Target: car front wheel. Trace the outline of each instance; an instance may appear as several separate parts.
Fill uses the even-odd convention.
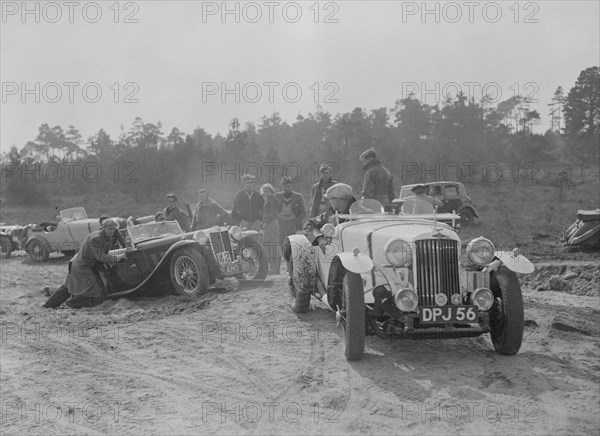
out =
[[[493,276],[491,282],[491,289],[494,294],[495,301],[490,310],[490,325],[491,329],[490,334],[493,345],[497,352],[504,355],[513,355],[518,352],[522,342],[524,326],[524,316],[522,295],[520,285],[516,274],[505,267],[500,267]]]
[[[48,260],[49,256],[49,252],[45,246],[41,241],[37,240],[32,240],[27,246],[26,250],[29,255],[33,261],[38,262],[44,261]]]
[[[246,261],[250,263],[250,269],[248,272],[236,275],[236,278],[244,280],[250,280],[254,279],[258,280],[262,280],[266,278],[268,271],[268,260],[266,251],[262,244],[251,238],[248,238],[241,241],[241,246],[242,260]]]
[[[362,279],[359,274],[347,272],[344,276],[343,283],[341,318],[344,330],[344,340],[345,356],[348,361],[359,360],[363,358],[364,354],[365,332],[365,313],[364,292]]]
[[[1,236],[0,239],[0,245],[1,255],[5,257],[9,257],[13,249],[12,242],[9,237],[5,236]]]
[[[209,274],[207,266],[202,257],[196,250],[186,247],[176,250],[170,261],[170,275],[173,286],[177,294],[184,296],[192,296],[207,290],[209,283]]]

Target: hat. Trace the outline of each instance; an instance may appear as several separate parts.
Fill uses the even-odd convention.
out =
[[[172,199],[176,201],[177,202],[178,200],[177,196],[175,194],[171,193],[166,195],[166,199]]]
[[[366,150],[360,155],[360,158],[364,159],[371,158],[376,158],[376,151],[372,148],[370,148]]]
[[[292,184],[293,182],[291,177],[286,176],[282,178],[281,183],[283,185],[288,184]]]
[[[426,190],[426,186],[422,184],[418,184],[420,185],[416,185],[412,188],[411,189],[412,192],[414,192],[420,189],[425,190]]]
[[[200,188],[198,191],[199,194],[205,193],[208,194],[208,190],[205,188]]]
[[[255,183],[257,177],[251,174],[244,174],[242,177],[242,182],[245,183]]]
[[[118,226],[118,224],[114,218],[107,218],[102,221],[102,228],[112,227],[117,228]]]
[[[352,189],[349,185],[342,183],[337,183],[332,186],[326,191],[324,195],[326,199],[349,199],[353,197],[353,193]]]
[[[325,163],[320,165],[319,170],[321,172],[327,171],[330,172],[331,170],[331,166],[328,164]]]

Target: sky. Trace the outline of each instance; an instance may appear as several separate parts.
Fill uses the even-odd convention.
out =
[[[139,116],[145,122],[161,122],[166,136],[174,126],[189,134],[198,126],[212,135],[226,134],[231,120],[237,117],[242,125],[248,122],[259,124],[261,117],[277,113],[291,125],[298,116],[316,112],[318,106],[333,114],[349,112],[358,107],[368,110],[394,107],[396,101],[411,94],[428,104],[440,103],[459,90],[479,101],[485,91],[496,104],[516,94],[532,97],[531,109],[537,109],[542,118],[537,130],[543,132],[549,127],[548,105],[558,85],[568,92],[583,69],[600,64],[600,9],[598,1],[459,1],[455,2],[353,1],[312,2],[103,1],[1,2],[0,57],[0,76],[2,84],[0,152],[35,139],[40,124],[75,126],[86,139],[102,128],[114,139]]]

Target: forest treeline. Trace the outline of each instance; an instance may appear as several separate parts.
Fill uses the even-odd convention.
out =
[[[296,181],[294,190],[307,194],[318,179],[318,164],[326,161],[334,166],[337,178],[359,189],[363,177],[358,156],[365,148],[374,147],[381,161],[394,173],[396,190],[403,184],[442,178],[460,179],[465,182],[486,180],[480,168],[491,162],[518,168],[532,164],[543,165],[598,166],[600,143],[600,67],[590,67],[581,72],[576,82],[566,95],[561,86],[557,88],[548,105],[550,125],[545,134],[533,133],[540,114],[529,108],[531,102],[519,95],[494,105],[487,100],[476,101],[461,94],[441,104],[430,106],[411,96],[397,101],[394,108],[365,109],[357,108],[348,113],[333,115],[318,107],[314,113],[299,117],[290,125],[276,113],[261,118],[260,122],[241,125],[237,117],[232,119],[226,136],[212,136],[200,127],[189,133],[174,128],[166,135],[160,122],[152,123],[136,118],[128,130],[123,129],[118,138],[112,138],[102,129],[86,141],[74,126],[66,127],[41,125],[36,138],[19,149],[14,146],[2,156],[2,185],[0,193],[4,204],[45,204],[56,196],[93,195],[100,192],[116,192],[130,195],[138,202],[158,201],[168,192],[176,192],[186,201],[195,201],[199,187],[208,187],[212,196],[226,205],[238,189],[241,173],[248,172],[257,175],[260,183],[272,183],[278,187],[281,176],[288,175]]]

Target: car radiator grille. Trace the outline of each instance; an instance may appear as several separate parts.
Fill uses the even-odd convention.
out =
[[[420,306],[436,306],[435,297],[436,293],[444,293],[448,298],[447,304],[450,305],[450,298],[452,294],[460,293],[460,289],[458,247],[458,243],[453,240],[439,240],[426,240],[416,241],[416,269],[417,289]]]
[[[212,249],[215,254],[220,262],[228,262],[233,260],[232,246],[229,235],[228,231],[218,232],[210,233],[209,236],[211,244]]]

